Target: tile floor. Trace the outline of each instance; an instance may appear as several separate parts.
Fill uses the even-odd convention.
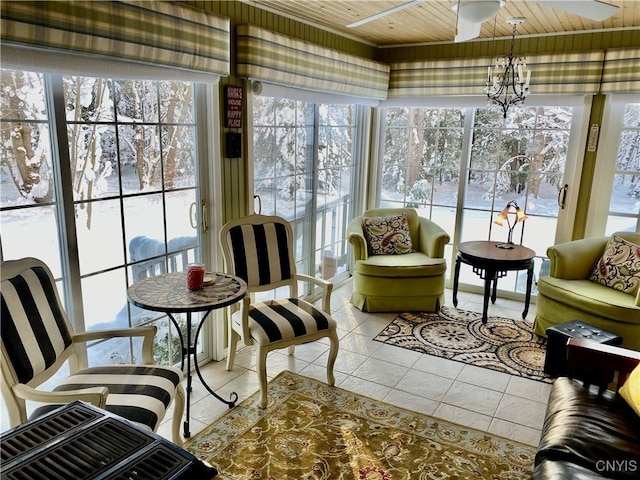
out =
[[[349,303],[351,288],[350,282],[334,291],[332,298],[332,312],[339,325],[340,349],[334,369],[337,386],[402,407],[537,446],[550,388],[548,384],[419,353],[373,341],[374,337],[394,319],[396,314],[370,314],[361,312]],[[211,388],[227,399],[232,391],[238,392],[240,402],[258,389],[253,347],[245,347],[237,352],[235,366],[231,372],[226,372],[224,362],[210,362],[200,369]],[[325,381],[328,344],[315,342],[295,348],[295,356],[288,356],[286,350],[272,352],[267,359],[267,371],[270,378],[285,369]],[[228,407],[208,394],[195,376],[191,398],[191,431],[193,435],[227,411]],[[499,298],[489,309],[489,314],[520,319],[523,303]],[[458,308],[482,312],[482,299],[480,295],[459,292]],[[170,438],[170,412],[158,432]],[[535,305],[531,305],[528,318],[531,322],[535,317]],[[452,305],[451,291],[446,292],[446,305]]]

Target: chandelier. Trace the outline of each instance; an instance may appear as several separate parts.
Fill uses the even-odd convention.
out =
[[[527,69],[526,61],[526,57],[522,56],[514,57],[514,48],[516,29],[518,25],[524,22],[524,18],[519,17],[506,20],[513,27],[510,51],[508,56],[502,56],[498,58],[492,72],[492,67],[488,66],[488,75],[485,90],[489,99],[489,103],[499,105],[502,109],[505,119],[509,107],[513,105],[521,104],[530,92],[529,87],[531,75],[531,71]]]

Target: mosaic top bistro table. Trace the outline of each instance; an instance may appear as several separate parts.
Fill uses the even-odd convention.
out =
[[[192,353],[195,371],[207,390],[219,400],[232,408],[238,399],[237,393],[233,392],[230,397],[231,401],[226,401],[214,392],[203,379],[198,366],[197,358],[197,343],[199,334],[204,322],[212,311],[231,305],[245,297],[247,290],[246,282],[240,278],[232,275],[219,273],[207,274],[213,276],[215,281],[214,285],[205,285],[202,290],[192,291],[187,289],[185,272],[178,273],[168,273],[142,279],[129,287],[128,296],[131,303],[146,310],[157,311],[166,313],[178,331],[182,350],[182,366],[184,370],[184,359],[186,355],[187,390],[186,395],[186,419],[184,423],[184,438],[190,437],[189,423],[190,419],[190,396],[192,379],[191,370],[191,355]],[[173,315],[175,313],[186,313],[186,345],[178,324]],[[194,338],[192,340],[192,315],[195,311],[204,313],[199,322]]]
[[[453,292],[453,304],[457,307],[457,297],[460,266],[462,262],[473,267],[473,271],[485,281],[482,322],[487,323],[488,302],[490,297],[493,304],[496,300],[497,280],[506,276],[507,271],[527,270],[527,280],[525,306],[522,316],[523,320],[527,316],[530,303],[535,253],[532,249],[519,245],[512,245],[512,248],[504,248],[504,242],[484,241],[471,241],[459,243],[455,266]],[[493,291],[490,290],[493,283]]]

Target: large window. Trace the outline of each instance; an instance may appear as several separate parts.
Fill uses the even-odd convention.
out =
[[[607,126],[607,136],[601,135],[592,190],[589,220],[587,230],[590,235],[610,235],[617,231],[631,231],[640,232],[640,105],[637,101],[637,95],[612,95],[607,98],[607,105],[602,124]]]
[[[156,338],[155,355],[158,363],[173,364],[180,360],[179,341],[173,326],[165,316],[130,306],[126,297],[127,286],[145,276],[184,269],[187,263],[202,260],[202,240],[197,227],[200,201],[194,83],[178,81],[156,81],[51,75],[17,70],[2,70],[2,151],[0,220],[2,229],[0,243],[3,260],[32,256],[39,257],[51,267],[75,327],[78,331],[155,323],[160,330]],[[118,339],[92,344],[88,350],[90,364],[137,362],[134,345]]]
[[[457,208],[463,153],[464,128],[466,111],[462,109],[418,108],[386,108],[386,123],[383,158],[381,173],[379,201],[381,207],[401,207],[406,206],[416,208],[420,215],[431,219],[452,235],[455,228],[455,213]]]
[[[292,224],[296,238],[296,259],[298,272],[332,279],[347,270],[346,226],[353,213],[355,170],[354,152],[355,106],[319,104],[284,98],[257,96],[253,101],[254,194],[260,198],[261,213],[282,216]]]
[[[569,143],[576,130],[574,118],[582,110],[571,105],[511,107],[506,119],[494,108],[463,108],[389,107],[385,109],[383,152],[379,172],[378,205],[385,207],[411,206],[417,209],[419,214],[435,221],[449,233],[454,243],[472,240],[506,241],[507,232],[492,222],[509,201],[514,200],[527,212],[528,219],[515,230],[514,240],[535,250],[540,257],[544,256],[547,246],[554,244],[562,214],[558,199],[567,181],[565,173],[572,148]],[[524,291],[524,279],[512,272],[499,284],[502,289],[514,292]],[[480,280],[470,272],[461,272],[461,282],[480,285]],[[446,249],[448,260],[453,263],[453,244]]]

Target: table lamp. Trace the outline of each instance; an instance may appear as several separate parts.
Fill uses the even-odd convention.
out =
[[[494,222],[496,224],[502,226],[504,225],[504,221],[506,221],[509,229],[507,242],[505,243],[496,244],[496,247],[506,249],[510,249],[515,248],[512,239],[513,235],[513,231],[517,223],[522,222],[527,219],[527,216],[514,200],[508,202],[504,209],[500,212]],[[514,214],[514,220],[512,223],[509,218],[509,214]]]

